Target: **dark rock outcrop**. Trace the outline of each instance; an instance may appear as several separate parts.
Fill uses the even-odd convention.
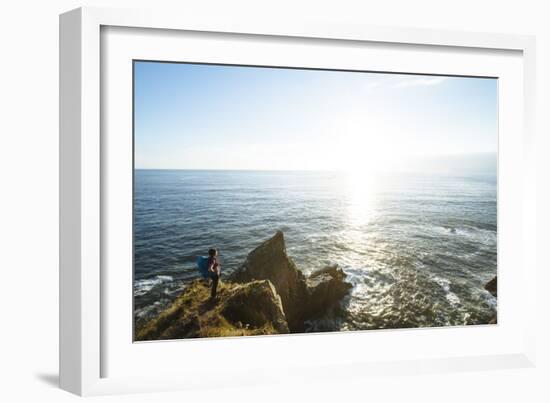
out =
[[[492,294],[493,296],[497,297],[497,276],[495,276],[495,277],[485,284],[484,288]]]
[[[289,327],[292,332],[301,332],[305,330],[305,321],[323,316],[333,305],[338,304],[351,288],[351,284],[345,282],[346,274],[336,266],[330,266],[315,272],[307,279],[286,253],[286,247],[283,233],[279,230],[273,237],[263,243],[251,252],[242,266],[232,277],[232,281],[243,282],[259,279],[266,279],[272,282],[281,298]]]
[[[255,280],[270,280],[281,298],[283,307],[290,329],[300,329],[303,325],[303,312],[308,296],[308,291],[305,278],[303,274],[296,266],[292,260],[287,256],[284,235],[280,230],[275,235],[250,252],[242,266],[231,278],[232,281],[239,282],[245,282]]]
[[[342,298],[347,294],[353,285],[345,281],[346,275],[336,264],[332,266],[328,266],[313,273],[307,278],[308,298],[304,315],[307,319],[311,319],[323,316],[330,308],[339,303]]]

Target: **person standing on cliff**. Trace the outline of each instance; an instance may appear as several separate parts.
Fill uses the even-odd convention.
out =
[[[212,280],[211,299],[215,299],[217,291],[217,288],[221,272],[221,267],[217,259],[218,254],[217,250],[212,248],[208,252],[209,256],[208,263],[208,271],[209,275]]]

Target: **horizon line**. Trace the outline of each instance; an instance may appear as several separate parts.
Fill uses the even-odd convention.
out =
[[[280,172],[288,171],[289,172],[330,172],[334,173],[343,172],[350,172],[346,169],[331,169],[313,168],[315,169],[305,168],[292,169],[284,168],[215,168],[173,167],[169,168],[153,167],[137,167],[134,165],[132,170],[176,170],[199,171],[231,171]],[[431,155],[424,157],[412,156],[411,158],[415,160],[424,158],[429,159],[449,157],[462,157],[480,155],[495,155],[498,159],[498,150],[496,151],[483,151],[467,153],[452,153]],[[383,170],[379,173],[390,173],[394,172],[396,173],[405,172],[414,173],[416,170],[410,171],[406,170],[388,171]],[[420,170],[421,173],[424,170]]]
[[[227,169],[205,168],[134,168],[133,171],[192,171],[215,172],[292,172],[324,173],[339,173],[344,174],[352,172],[348,170],[297,169]],[[492,175],[496,176],[498,172],[457,172],[453,173],[447,172],[433,172],[425,170],[397,170],[395,171],[380,171],[375,174],[434,174],[447,176],[450,174],[461,176],[466,175],[470,176],[471,175]]]

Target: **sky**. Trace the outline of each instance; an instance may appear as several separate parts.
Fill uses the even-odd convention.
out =
[[[434,170],[479,167],[496,167],[497,137],[497,79],[375,73],[150,62],[134,62],[134,114],[135,168],[140,169],[213,169],[386,171],[411,169],[421,166]]]

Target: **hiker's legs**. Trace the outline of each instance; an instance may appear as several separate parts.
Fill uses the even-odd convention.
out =
[[[212,275],[212,283],[211,296],[212,298],[216,297],[217,288],[219,280],[219,276],[217,273]]]

